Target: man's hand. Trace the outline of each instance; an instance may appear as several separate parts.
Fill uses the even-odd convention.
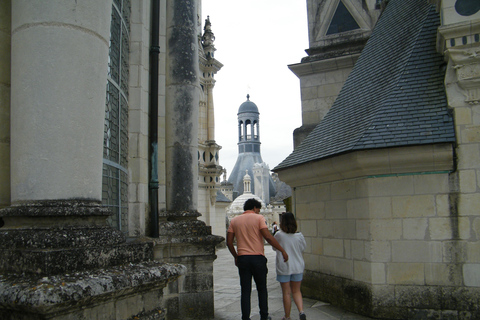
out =
[[[234,233],[228,232],[227,235],[227,246],[230,252],[234,258],[235,262],[235,264],[238,268],[237,261],[237,253],[233,244],[234,239],[235,237]]]
[[[288,255],[281,245],[278,242],[271,234],[268,230],[267,228],[264,228],[260,230],[262,235],[266,241],[276,249],[282,253],[285,262],[289,261],[288,260]],[[228,240],[228,236],[227,234],[227,238]]]

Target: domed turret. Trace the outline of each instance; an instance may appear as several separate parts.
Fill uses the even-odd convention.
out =
[[[257,105],[249,99],[250,95],[247,95],[247,101],[243,102],[238,109],[238,148],[239,154],[236,162],[228,181],[234,185],[234,198],[237,196],[242,194],[248,190],[244,189],[243,179],[246,172],[249,177],[254,177],[253,167],[257,163],[263,163],[260,151],[259,114]],[[269,202],[269,194],[273,196],[275,194],[275,190],[273,180],[269,177],[270,180],[268,190],[263,200],[268,204]],[[251,186],[251,190],[247,191],[255,194],[255,181],[252,179]]]

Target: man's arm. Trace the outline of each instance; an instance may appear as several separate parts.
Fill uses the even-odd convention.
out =
[[[281,245],[278,242],[271,234],[266,227],[262,229],[260,229],[262,235],[269,244],[282,253],[283,257],[285,262],[288,261],[288,255]],[[227,234],[227,239],[228,239],[228,235]],[[227,241],[227,246],[228,244],[228,240]]]
[[[227,235],[227,246],[230,252],[234,258],[235,260],[235,265],[237,265],[237,253],[233,244],[234,237],[235,237],[234,233],[230,232],[228,232]]]

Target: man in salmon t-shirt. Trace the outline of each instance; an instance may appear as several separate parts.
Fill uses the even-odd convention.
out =
[[[261,320],[270,320],[268,313],[267,272],[267,260],[264,254],[264,239],[275,248],[282,253],[285,263],[288,259],[288,255],[269,231],[264,217],[259,214],[261,207],[261,203],[253,198],[247,200],[244,205],[244,213],[232,219],[227,232],[227,245],[232,255],[235,259],[235,264],[238,268],[239,272],[241,288],[241,302],[242,320],[250,320],[251,302],[252,276],[256,284],[258,295],[259,305]],[[236,237],[237,241],[237,246],[238,254],[235,248],[233,242]]]

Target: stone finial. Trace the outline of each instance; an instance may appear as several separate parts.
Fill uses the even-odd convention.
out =
[[[212,32],[210,19],[208,15],[206,21],[205,19],[204,33],[202,37],[202,44],[204,48],[211,48],[210,52],[211,50],[212,52],[216,49],[214,49],[214,45],[215,37],[213,32]]]

